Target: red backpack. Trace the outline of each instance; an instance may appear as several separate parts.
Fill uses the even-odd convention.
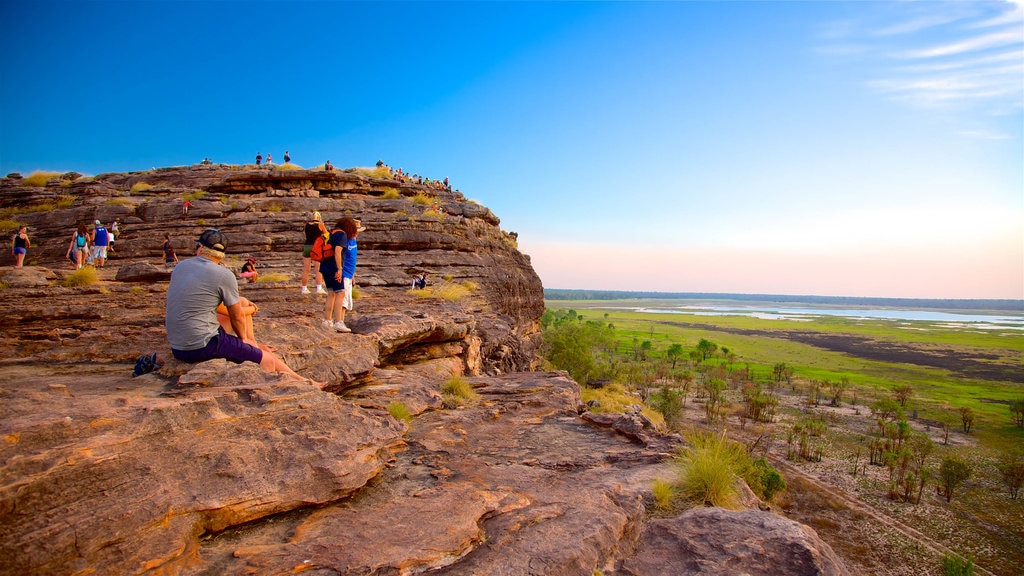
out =
[[[321,262],[326,259],[333,258],[334,254],[334,248],[327,238],[321,235],[316,238],[311,248],[310,259],[316,262]],[[340,230],[341,229],[332,230],[331,234]]]

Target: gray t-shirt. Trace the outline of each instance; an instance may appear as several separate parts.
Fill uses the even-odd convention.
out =
[[[215,309],[222,301],[227,307],[240,302],[237,280],[231,271],[207,258],[200,256],[184,260],[174,267],[167,293],[165,326],[168,340],[172,349],[185,351],[203,348],[218,332],[219,325]]]

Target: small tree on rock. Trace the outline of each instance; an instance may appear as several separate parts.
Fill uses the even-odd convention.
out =
[[[1024,398],[1019,398],[1011,401],[1009,408],[1016,426],[1024,428]]]
[[[969,434],[974,424],[974,417],[973,410],[969,407],[961,407],[959,411],[961,418],[964,433]]]

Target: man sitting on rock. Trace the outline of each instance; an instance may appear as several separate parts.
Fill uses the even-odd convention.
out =
[[[244,339],[228,333],[219,325],[216,309],[222,303],[226,306],[231,326],[235,334],[248,335],[236,278],[230,270],[220,265],[226,246],[224,235],[216,229],[207,229],[197,240],[196,257],[183,260],[174,269],[167,292],[165,327],[174,358],[185,362],[194,363],[217,358],[223,358],[235,363],[247,361],[257,363],[266,372],[282,372],[297,379],[307,381],[319,387],[325,384],[298,375],[268,349],[259,345],[252,339]]]

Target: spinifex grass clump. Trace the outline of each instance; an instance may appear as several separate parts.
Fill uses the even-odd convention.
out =
[[[407,291],[407,294],[422,298],[434,297],[450,301],[456,301],[468,296],[477,288],[476,284],[470,281],[467,281],[462,283],[446,282],[436,285],[430,285],[423,289],[411,289]]]
[[[744,447],[740,444],[729,440],[724,434],[696,432],[686,436],[692,447],[682,449],[677,458],[680,469],[680,480],[678,486],[682,497],[699,504],[709,504],[724,508],[735,509],[739,508],[739,494],[736,483],[739,477],[745,476],[752,467],[752,462]]]
[[[62,286],[69,287],[87,286],[96,284],[99,280],[96,270],[93,266],[86,266],[69,274],[61,283]]]
[[[257,283],[276,283],[289,281],[291,277],[288,273],[280,272],[274,272],[272,273],[261,274],[257,279]]]
[[[33,172],[22,180],[22,184],[27,186],[40,187],[46,186],[49,180],[60,176],[60,172],[42,171],[38,170]]]
[[[389,414],[397,420],[403,421],[407,423],[411,422],[412,418],[411,414],[407,407],[401,402],[397,401],[393,401],[387,407]]]
[[[454,408],[472,403],[478,400],[479,396],[468,382],[460,376],[454,375],[441,385],[441,390],[444,408]]]

